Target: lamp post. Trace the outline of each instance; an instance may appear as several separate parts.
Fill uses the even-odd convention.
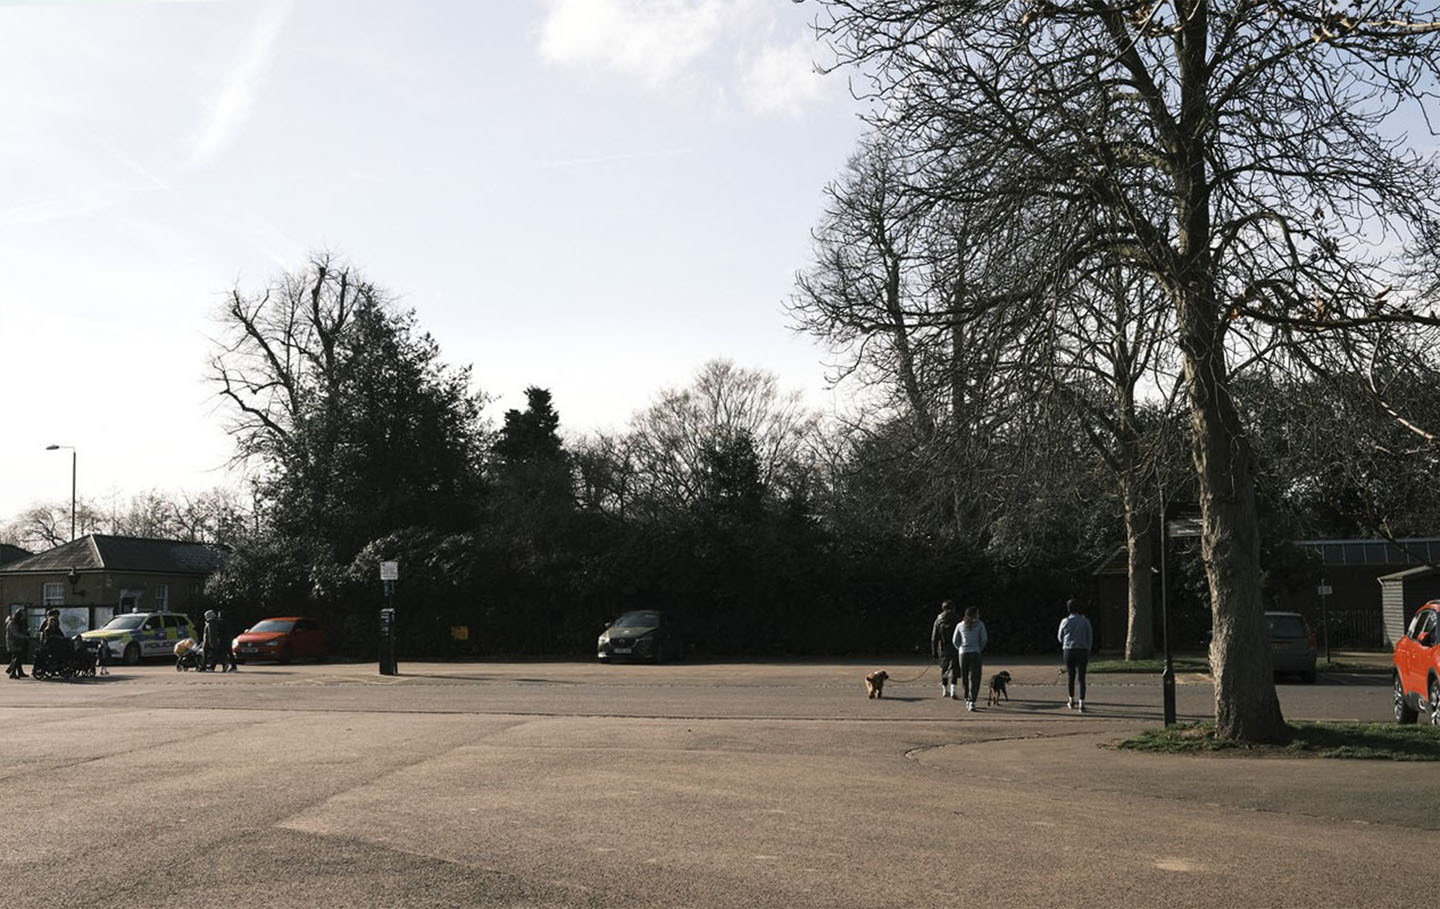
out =
[[[77,453],[74,446],[67,445],[51,444],[46,447],[47,451],[67,449],[72,452],[72,488],[71,511],[71,542],[76,538],[76,471]]]

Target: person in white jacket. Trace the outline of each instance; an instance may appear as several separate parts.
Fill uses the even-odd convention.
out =
[[[956,626],[953,641],[960,654],[960,673],[962,677],[964,697],[967,710],[973,711],[980,692],[982,665],[982,653],[988,641],[988,634],[985,624],[979,617],[979,609],[973,606],[966,609],[963,620]]]

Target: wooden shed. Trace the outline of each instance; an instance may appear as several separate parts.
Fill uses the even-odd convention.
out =
[[[1404,634],[1407,623],[1419,607],[1433,599],[1440,599],[1440,571],[1427,566],[1420,566],[1380,577],[1383,624],[1386,645],[1391,648]]]

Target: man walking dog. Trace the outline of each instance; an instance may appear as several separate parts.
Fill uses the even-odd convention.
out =
[[[959,654],[953,642],[953,636],[958,617],[954,610],[952,601],[946,599],[941,605],[939,614],[934,621],[932,628],[932,655],[939,660],[942,697],[959,698],[956,689],[959,672]]]

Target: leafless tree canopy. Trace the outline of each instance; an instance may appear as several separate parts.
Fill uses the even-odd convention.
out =
[[[1405,132],[1433,102],[1440,51],[1434,7],[1366,2],[1309,6],[1279,2],[1051,2],[1047,0],[824,0],[818,29],[859,77],[879,130],[906,150],[909,172],[929,172],[929,190],[968,211],[991,211],[986,223],[1028,228],[1031,267],[1005,298],[1012,322],[1034,320],[1033,303],[1066,274],[1117,266],[1145,274],[1163,301],[1188,392],[1195,468],[1205,525],[1203,545],[1214,615],[1217,720],[1223,732],[1241,739],[1273,741],[1285,737],[1261,632],[1254,455],[1236,401],[1235,372],[1250,363],[1310,368],[1356,356],[1351,344],[1368,329],[1435,325],[1434,282],[1440,187],[1434,161],[1414,151]]]

